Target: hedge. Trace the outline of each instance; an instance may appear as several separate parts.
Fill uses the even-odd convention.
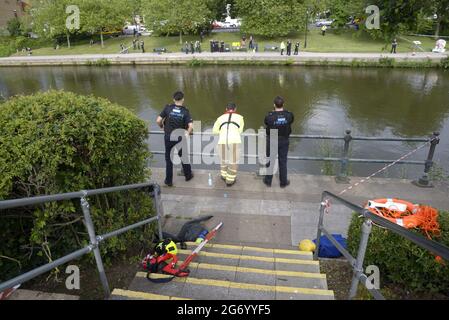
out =
[[[373,224],[372,232],[370,236],[364,266],[375,265],[379,267],[381,274],[381,282],[399,285],[413,292],[427,292],[449,294],[449,262],[443,260],[443,264],[437,263],[434,255],[396,234]],[[348,234],[348,247],[351,253],[356,256],[359,244],[363,220],[356,213],[352,219]],[[439,217],[439,222],[441,230],[441,237],[433,239],[449,247],[449,212],[440,212]],[[418,230],[412,230],[412,232],[423,234]]]
[[[131,112],[104,99],[91,96],[83,96],[61,91],[50,91],[27,96],[14,97],[0,104],[0,167],[2,171],[0,178],[0,200],[68,192],[145,182],[149,177],[147,165],[150,156],[147,143],[148,132],[146,124]],[[55,259],[88,244],[88,237],[82,219],[82,213],[79,200],[55,202],[44,205],[3,211],[0,215],[0,282],[34,267]],[[154,214],[150,197],[142,191],[132,191],[88,198],[97,235],[146,219]],[[100,247],[106,260],[126,250],[130,246],[149,240],[153,232],[148,226],[143,234],[141,229],[107,241]],[[92,261],[91,257],[85,261]]]

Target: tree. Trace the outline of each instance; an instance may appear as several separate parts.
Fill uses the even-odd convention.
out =
[[[293,31],[299,31],[304,29],[307,10],[305,0],[235,0],[239,15],[242,20],[242,30],[245,32],[269,37],[284,36]]]
[[[10,35],[14,37],[21,35],[23,33],[22,26],[21,22],[19,18],[15,17],[7,22],[7,29]]]
[[[380,10],[380,30],[369,30],[368,32],[375,36],[381,35],[387,42],[400,33],[412,30],[415,30],[422,10],[426,8],[427,4],[421,0],[369,0],[365,1],[365,6],[372,5],[377,5]]]
[[[133,15],[135,8],[136,2],[132,0],[83,0],[80,7],[81,12],[82,30],[91,33],[100,33],[101,41],[101,46],[104,47],[104,38],[103,36],[105,31],[111,31],[122,30],[123,27],[126,21],[133,21]]]
[[[436,20],[435,37],[439,37],[441,29],[442,24],[447,23],[449,23],[449,0],[432,0],[431,3],[432,4],[428,7],[431,11],[429,13],[430,16],[436,15]]]
[[[207,5],[207,0],[185,0],[181,1],[173,0],[148,0],[142,3],[142,9],[147,25],[156,32],[168,34],[175,33],[180,35],[180,42],[182,45],[182,35],[198,31],[203,25],[210,23],[213,18],[212,12],[210,10]]]
[[[66,20],[67,16],[66,11],[67,6],[76,4],[78,0],[43,0],[35,3],[33,8],[30,12],[32,19],[34,32],[43,37],[44,38],[54,39],[60,36],[66,36],[69,49],[70,47],[70,36],[78,31],[76,30],[71,30],[66,27]]]
[[[238,17],[237,16],[237,12],[235,4],[235,0],[207,0],[207,5],[213,16],[215,20],[221,21],[222,19],[223,21],[227,14],[227,5],[230,5],[230,14],[232,18]]]

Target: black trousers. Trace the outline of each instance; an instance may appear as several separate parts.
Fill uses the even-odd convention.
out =
[[[166,170],[166,174],[165,183],[168,184],[172,184],[173,182],[173,163],[170,155],[172,150],[178,143],[182,141],[180,137],[178,141],[170,141],[170,136],[165,136],[165,150]],[[185,175],[186,178],[190,178],[192,176],[192,172],[191,165],[182,163],[183,171]],[[181,158],[182,156],[182,148],[180,148],[178,154]]]
[[[267,164],[267,168],[269,168],[272,162],[274,169],[274,164],[278,155],[279,166],[279,170],[280,184],[285,186],[287,183],[287,160],[289,148],[289,138],[279,137],[278,140],[278,146],[277,150],[270,150],[270,141],[271,140],[267,139],[267,146],[266,144],[267,151],[266,153],[268,158],[270,159]],[[266,183],[272,184],[273,175],[269,174],[264,177]],[[273,173],[272,171],[268,173]]]

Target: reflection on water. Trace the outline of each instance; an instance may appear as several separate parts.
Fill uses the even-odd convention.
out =
[[[396,70],[374,69],[279,67],[207,67],[197,68],[154,66],[136,66],[132,67],[42,67],[0,68],[0,93],[6,97],[18,94],[27,94],[52,88],[105,97],[130,109],[150,123],[152,129],[157,129],[154,123],[155,118],[164,105],[170,102],[172,93],[179,88],[186,92],[186,103],[195,119],[203,121],[203,129],[210,127],[218,115],[222,113],[227,102],[234,101],[239,107],[239,112],[244,115],[247,128],[258,129],[263,123],[264,114],[272,109],[272,100],[277,95],[285,96],[287,103],[287,108],[295,114],[294,132],[298,134],[323,134],[342,135],[347,128],[351,128],[354,135],[403,137],[426,136],[435,131],[440,131],[444,134],[436,156],[440,161],[440,166],[449,167],[449,73],[433,70]],[[362,142],[353,144],[352,151],[354,157],[394,159],[412,148],[414,144]],[[321,155],[323,148],[317,142],[295,141],[292,145],[292,152],[304,155]],[[297,163],[292,168],[303,172],[320,173],[321,164],[307,163]],[[379,167],[369,165],[352,165],[353,174],[364,175]],[[422,168],[406,167],[399,175],[417,176]],[[333,151],[336,157],[341,151],[341,142],[324,147]],[[162,149],[156,138],[151,138],[152,149]],[[414,159],[422,160],[426,153],[424,149]]]

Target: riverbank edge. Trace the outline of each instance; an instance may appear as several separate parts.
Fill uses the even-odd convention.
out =
[[[288,57],[282,58],[270,56],[202,56],[201,55],[189,56],[151,55],[146,56],[108,55],[99,55],[95,56],[89,55],[80,55],[76,56],[46,56],[0,58],[0,67],[25,66],[101,66],[124,65],[159,65],[182,66],[239,65],[246,66],[320,66],[345,67],[353,67],[357,68],[366,67],[389,68],[434,68],[449,69],[449,56],[444,57],[440,56],[418,56],[393,57],[390,55],[375,55],[368,57],[347,56],[313,57],[309,56],[301,57]]]

